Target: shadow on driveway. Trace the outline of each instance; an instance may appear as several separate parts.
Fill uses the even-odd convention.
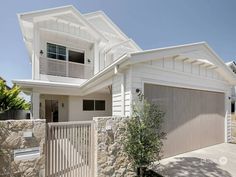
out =
[[[200,158],[194,157],[177,157],[172,161],[164,165],[156,165],[153,169],[164,176],[165,177],[233,177],[230,173],[220,168],[218,164],[210,160],[205,160]]]

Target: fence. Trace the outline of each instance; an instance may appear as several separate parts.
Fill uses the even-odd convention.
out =
[[[93,168],[94,170],[93,163],[93,137],[93,132],[94,130],[92,121],[81,121],[79,122],[68,122],[52,123],[48,123],[47,127],[46,150],[46,177],[93,177]]]

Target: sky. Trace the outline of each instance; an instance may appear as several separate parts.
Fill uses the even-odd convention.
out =
[[[73,5],[82,13],[86,13],[99,10],[103,10],[120,28],[125,33],[131,38],[143,49],[150,49],[170,46],[196,42],[205,41],[209,44],[224,61],[236,60],[236,0],[8,0],[2,2],[0,8],[0,16],[1,20],[0,31],[0,50],[1,54],[0,71],[0,76],[6,79],[9,85],[11,85],[11,80],[16,79],[31,79],[31,67],[25,45],[24,44],[17,17],[17,13],[37,10],[67,5]]]

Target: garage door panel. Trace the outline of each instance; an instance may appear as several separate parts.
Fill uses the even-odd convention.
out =
[[[186,134],[184,133],[186,132],[190,129],[187,128],[189,127],[188,124],[190,120],[187,119],[187,117],[189,118],[191,117],[190,112],[188,109],[181,109],[182,105],[187,105],[190,101],[190,94],[188,91],[186,92],[181,88],[175,88],[177,89],[172,88],[173,90],[173,94],[174,100],[173,104],[174,110],[173,109],[174,125],[175,125],[171,131],[175,132],[175,148],[173,152],[173,156],[177,150],[178,153],[182,149],[189,145],[188,136],[186,139]],[[180,99],[184,97],[186,99]],[[181,138],[181,137],[185,137],[185,138]]]
[[[224,94],[222,93],[210,92],[198,90],[189,89],[172,87],[164,86],[157,85],[145,84],[144,89],[144,94],[147,99],[160,105],[161,107],[166,113],[164,125],[164,129],[167,134],[167,139],[164,143],[164,156],[167,157],[208,146],[224,142]]]

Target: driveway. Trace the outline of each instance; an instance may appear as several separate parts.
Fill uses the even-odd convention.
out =
[[[164,159],[160,161],[160,165],[156,165],[154,170],[161,174],[165,177],[236,177],[236,144],[228,144],[225,143],[205,148],[190,152],[176,156]]]

